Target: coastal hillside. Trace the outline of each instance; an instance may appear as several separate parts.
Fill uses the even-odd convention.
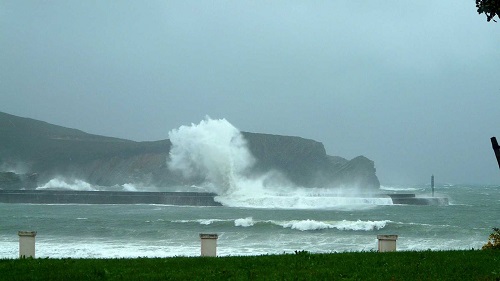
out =
[[[0,112],[0,188],[6,189],[33,188],[39,186],[56,177],[64,177],[82,180],[94,185],[107,186],[122,185],[128,183],[159,187],[198,184],[204,179],[186,179],[168,169],[167,162],[172,144],[169,139],[149,142],[138,142],[122,139],[89,134],[76,129],[67,128],[32,119],[20,117]],[[295,185],[309,187],[326,187],[355,186],[370,189],[378,189],[380,185],[376,176],[374,162],[362,156],[349,160],[336,156],[328,156],[322,143],[312,140],[296,137],[243,132],[250,151],[256,159],[253,172],[275,171]]]

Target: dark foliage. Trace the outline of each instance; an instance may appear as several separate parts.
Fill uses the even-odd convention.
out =
[[[487,19],[488,22],[492,20],[495,22],[497,20],[493,19],[495,16],[500,17],[500,0],[476,0],[476,2],[477,12],[480,14],[484,13],[486,15]]]
[[[489,239],[487,243],[482,248],[483,250],[494,249],[500,250],[500,228],[493,228],[493,232],[489,235]]]

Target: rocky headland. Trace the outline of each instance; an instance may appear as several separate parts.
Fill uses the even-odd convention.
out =
[[[32,189],[43,184],[56,177],[80,179],[92,185],[107,186],[123,185],[128,183],[161,187],[199,184],[203,179],[192,179],[188,180],[169,170],[167,162],[172,144],[169,140],[146,142],[139,142],[90,134],[74,129],[67,128],[32,119],[20,117],[0,112],[0,189]],[[380,184],[376,174],[374,162],[363,156],[348,160],[338,156],[328,156],[322,143],[298,137],[242,132],[249,149],[257,161],[252,168],[256,173],[272,170],[278,172],[295,185],[306,187],[349,187],[353,186],[368,190],[378,189]]]

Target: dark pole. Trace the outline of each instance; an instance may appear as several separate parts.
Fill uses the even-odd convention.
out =
[[[432,193],[432,197],[434,197],[434,175],[432,175],[431,178],[431,183]]]
[[[494,149],[495,155],[500,169],[500,147],[495,137],[491,137],[491,140],[493,151]]]

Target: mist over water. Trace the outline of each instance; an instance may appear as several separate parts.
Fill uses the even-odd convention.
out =
[[[207,117],[198,124],[192,124],[188,126],[182,126],[169,132],[169,136],[172,146],[168,161],[168,166],[170,170],[177,172],[187,179],[203,180],[202,188],[206,190],[217,194],[216,200],[226,206],[253,208],[285,208],[302,209],[335,208],[341,207],[358,208],[362,206],[387,205],[392,204],[391,198],[363,198],[351,196],[357,192],[353,189],[346,188],[342,189],[307,188],[295,186],[277,171],[269,171],[263,174],[251,174],[251,167],[258,164],[248,148],[246,141],[240,131],[225,119],[212,119]]]

